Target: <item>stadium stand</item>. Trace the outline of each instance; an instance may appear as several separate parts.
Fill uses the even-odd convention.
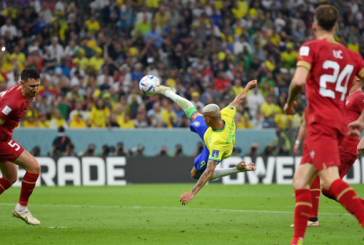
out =
[[[238,129],[279,128],[287,132],[288,138],[295,138],[294,130],[290,133],[290,129],[297,129],[302,121],[306,100],[304,94],[299,98],[297,114],[289,117],[281,112],[286,98],[289,83],[294,70],[300,44],[315,38],[311,29],[314,8],[322,3],[333,4],[339,9],[341,14],[336,39],[350,49],[364,56],[364,4],[360,1],[326,0],[291,0],[287,1],[257,0],[244,1],[228,0],[181,0],[177,1],[145,0],[88,0],[68,1],[6,0],[1,3],[0,28],[0,60],[1,64],[0,91],[20,82],[19,74],[26,67],[32,67],[42,72],[42,85],[38,94],[20,126],[25,127],[60,128],[103,128],[188,127],[188,121],[183,112],[168,101],[158,96],[147,97],[142,95],[138,88],[138,82],[146,73],[158,76],[162,84],[175,87],[178,93],[193,101],[199,111],[205,104],[215,103],[224,108],[242,89],[249,80],[258,79],[259,85],[257,89],[249,93],[245,103],[237,110],[236,123]]]

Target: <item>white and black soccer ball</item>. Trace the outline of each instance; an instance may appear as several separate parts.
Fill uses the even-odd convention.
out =
[[[140,80],[139,84],[139,88],[145,95],[150,96],[154,95],[156,93],[156,89],[160,86],[160,82],[158,78],[156,76],[152,75],[146,75]]]

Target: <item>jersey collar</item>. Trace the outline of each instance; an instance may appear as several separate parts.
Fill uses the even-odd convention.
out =
[[[224,130],[226,126],[226,123],[224,119],[222,119],[224,122],[225,123],[223,128],[218,130],[213,130],[213,132],[220,132]]]

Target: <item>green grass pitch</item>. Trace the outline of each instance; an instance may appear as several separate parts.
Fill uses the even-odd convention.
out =
[[[292,186],[268,185],[249,185],[229,186],[218,184],[210,184],[204,187],[187,206],[182,206],[179,202],[180,195],[194,187],[190,184],[164,184],[162,185],[131,185],[116,187],[37,187],[31,198],[29,208],[33,215],[41,221],[41,225],[37,227],[27,225],[22,221],[13,217],[11,212],[18,199],[20,188],[11,188],[0,196],[0,244],[126,244],[196,244],[201,245],[222,244],[277,245],[289,244],[293,231],[289,226],[293,220],[294,200]],[[321,196],[320,209],[321,215],[319,215],[321,227],[308,228],[304,244],[364,244],[363,238],[364,234],[355,217],[351,216],[337,203]],[[364,185],[353,185],[359,196],[364,196]]]

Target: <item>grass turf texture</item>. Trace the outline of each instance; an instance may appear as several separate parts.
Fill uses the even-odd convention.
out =
[[[41,221],[41,225],[37,227],[27,225],[19,219],[13,218],[11,212],[18,199],[20,188],[11,188],[0,196],[0,244],[141,244],[250,244],[273,244],[277,245],[289,244],[293,231],[289,226],[293,220],[294,199],[291,186],[265,185],[256,185],[226,186],[218,184],[211,184],[203,188],[194,199],[186,206],[180,205],[179,198],[182,193],[190,190],[194,185],[178,184],[166,185],[132,185],[117,187],[36,187],[29,208],[33,215]],[[321,227],[314,227],[308,228],[304,244],[363,244],[364,233],[355,218],[347,213],[339,204],[321,195],[320,209],[321,215],[319,216]],[[364,185],[353,185],[359,196],[364,196]]]

